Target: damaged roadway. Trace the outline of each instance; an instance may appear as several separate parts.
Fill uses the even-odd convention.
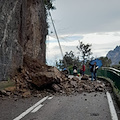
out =
[[[24,56],[24,66],[18,69],[13,78],[12,78],[15,83],[15,86],[6,88],[6,89],[0,91],[0,95],[3,99],[6,95],[7,96],[17,99],[22,97],[24,98],[32,96],[39,97],[43,97],[47,95],[48,94],[63,94],[68,95],[76,93],[89,92],[87,93],[96,92],[103,92],[107,91],[112,92],[112,89],[110,83],[103,81],[98,80],[96,81],[91,81],[89,77],[89,76],[86,75],[81,78],[82,77],[70,76],[68,77],[57,69],[56,67],[48,66],[44,64],[41,64],[38,60],[32,59],[26,56],[25,58]]]
[[[32,61],[29,57],[25,57],[24,60],[24,65],[23,67],[18,69],[13,79],[15,82],[15,86],[6,88],[6,89],[0,91],[0,100],[2,112],[0,117],[3,119],[9,120],[9,118],[13,119],[30,107],[30,106],[34,104],[39,100],[46,96],[54,96],[53,101],[43,103],[46,105],[47,103],[49,107],[45,106],[44,105],[44,109],[43,113],[39,113],[40,111],[35,116],[30,114],[27,116],[25,116],[24,120],[33,119],[38,119],[42,116],[44,120],[50,118],[49,114],[45,119],[44,117],[46,113],[47,116],[47,113],[52,112],[51,114],[51,119],[58,118],[65,118],[73,119],[74,116],[77,120],[81,115],[81,120],[87,117],[86,120],[90,118],[94,118],[98,120],[105,117],[109,119],[110,119],[110,115],[107,102],[106,95],[106,91],[112,92],[112,88],[109,82],[97,80],[98,81],[91,81],[88,75],[83,76],[85,77],[69,76],[68,77],[61,72],[55,67],[48,66],[43,64],[39,63],[39,61],[32,59]],[[56,107],[61,107],[56,111],[59,111],[57,115],[56,116],[52,115],[52,113],[57,112],[53,110],[58,109]],[[70,112],[74,111],[73,115],[66,113],[69,115],[64,114],[66,110]],[[12,109],[12,114],[9,112],[11,107]],[[52,110],[48,111],[52,106]],[[54,104],[56,103],[56,106],[55,105]],[[60,113],[61,110],[62,113]],[[93,104],[96,103],[98,104]],[[84,112],[86,111],[87,113]],[[102,111],[104,112],[99,112]]]

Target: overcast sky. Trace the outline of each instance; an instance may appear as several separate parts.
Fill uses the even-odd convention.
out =
[[[106,56],[106,55],[109,50],[113,50],[117,45],[120,45],[120,0],[55,0],[53,3],[56,8],[56,10],[52,10],[51,12],[54,22],[60,41],[64,54],[66,53],[64,52],[69,52],[71,49],[77,56],[77,50],[76,46],[79,45],[78,39],[79,40],[86,44],[87,43],[92,44],[92,48],[93,56],[95,57]],[[54,61],[59,59],[62,57],[60,51],[55,35],[51,22],[49,17],[48,16],[48,21],[50,26],[49,31],[49,35],[47,38],[47,60],[48,64],[52,64],[56,63]]]

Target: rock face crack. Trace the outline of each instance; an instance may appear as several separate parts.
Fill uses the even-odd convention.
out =
[[[4,43],[6,38],[8,34],[7,35],[8,26],[11,20],[12,20],[12,16],[15,11],[18,1],[18,0],[15,2],[15,3],[13,8],[10,12],[7,18],[6,26],[4,30],[4,36],[1,42],[0,47],[2,44],[3,43]]]

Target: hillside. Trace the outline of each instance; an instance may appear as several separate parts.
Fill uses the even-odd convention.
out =
[[[117,47],[113,50],[110,50],[107,54],[106,56],[110,59],[111,59],[112,63],[111,65],[115,65],[119,64],[120,58],[120,46],[115,46]]]

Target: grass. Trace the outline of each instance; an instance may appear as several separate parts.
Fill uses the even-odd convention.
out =
[[[0,90],[2,90],[9,87],[15,86],[15,82],[11,80],[7,80],[9,81],[0,81]]]

